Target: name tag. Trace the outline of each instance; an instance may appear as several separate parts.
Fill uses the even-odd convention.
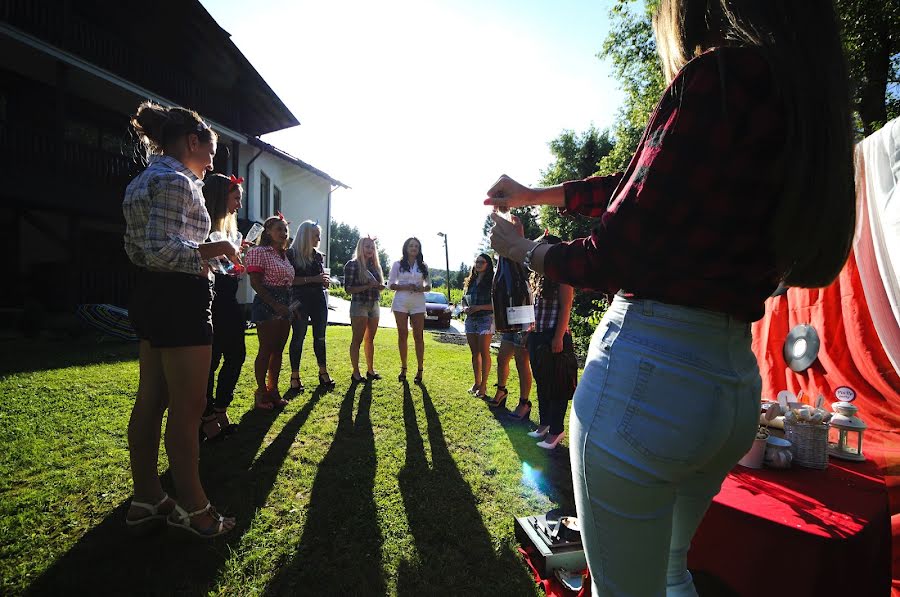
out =
[[[531,323],[535,321],[534,309],[533,305],[523,305],[525,306],[513,307],[509,307],[506,309],[507,317],[507,322],[510,324],[524,324]]]

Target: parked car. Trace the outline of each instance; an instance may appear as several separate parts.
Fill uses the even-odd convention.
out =
[[[445,295],[439,292],[425,292],[426,305],[425,326],[434,325],[437,327],[446,328],[450,327],[451,312],[451,308]]]

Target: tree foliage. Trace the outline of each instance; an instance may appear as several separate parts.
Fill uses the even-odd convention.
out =
[[[847,56],[853,91],[853,106],[858,115],[863,134],[870,134],[885,124],[888,120],[900,116],[900,3],[896,0],[834,0],[841,26],[845,52]]]
[[[348,224],[338,222],[332,219],[331,223],[330,246],[330,267],[333,275],[342,276],[345,263],[355,257],[356,247],[360,237],[358,227],[352,227]],[[390,265],[387,253],[379,247],[378,252],[379,261],[385,274],[389,271]]]

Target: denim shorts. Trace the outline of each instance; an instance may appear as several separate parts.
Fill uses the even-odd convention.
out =
[[[513,332],[505,332],[501,334],[501,341],[513,344],[517,348],[525,348],[526,346],[525,337],[526,339],[526,333],[521,331],[517,331]]]
[[[349,312],[350,317],[366,317],[372,319],[378,319],[380,316],[380,307],[379,303],[371,302],[355,301],[351,300]]]
[[[465,334],[491,335],[494,333],[494,320],[493,315],[472,316],[468,316],[465,321]]]
[[[257,293],[253,301],[251,309],[251,318],[253,322],[257,323],[265,321],[280,319],[287,319],[276,314],[272,307],[263,301]],[[264,287],[275,302],[286,306],[290,306],[291,291],[290,287],[278,287],[266,286]]]

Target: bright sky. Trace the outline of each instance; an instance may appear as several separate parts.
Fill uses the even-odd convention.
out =
[[[410,236],[420,237],[427,262],[435,268],[444,268],[443,244],[438,231],[448,234],[451,270],[474,259],[487,209],[482,204],[486,191],[502,172],[526,184],[534,184],[552,159],[547,143],[565,129],[583,131],[593,123],[601,129],[609,126],[622,99],[607,65],[596,57],[606,35],[608,2],[599,0],[387,0],[380,2],[364,0],[200,0],[302,124],[298,127],[268,135],[264,139],[353,187],[332,195],[332,216],[376,237],[393,260],[399,258],[403,241]]]

